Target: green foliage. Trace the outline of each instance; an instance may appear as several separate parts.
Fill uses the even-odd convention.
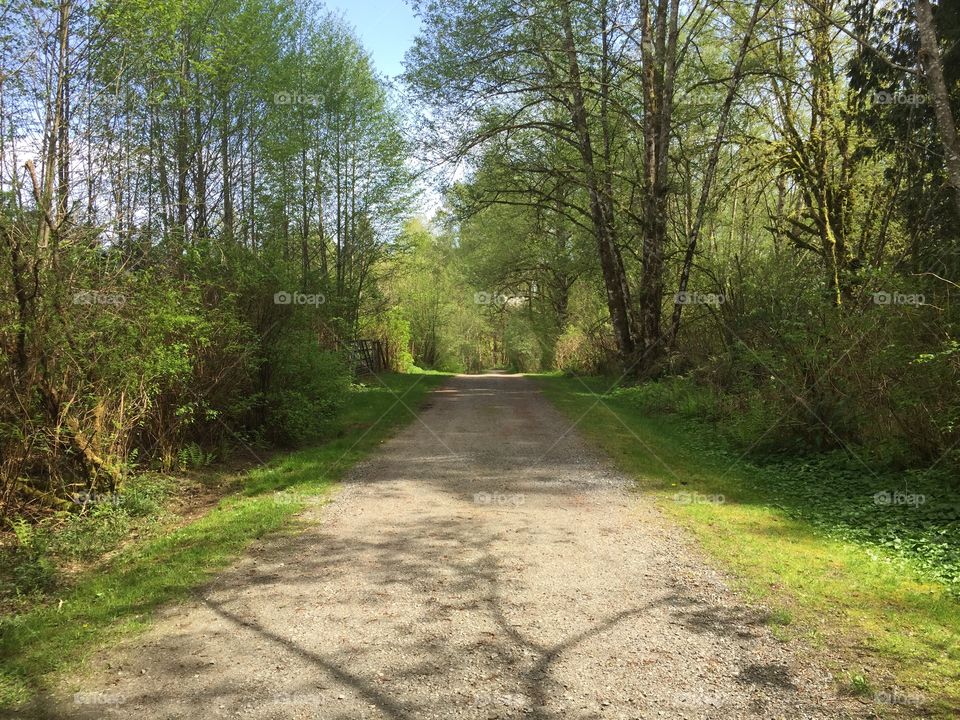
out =
[[[142,530],[162,519],[165,512],[164,503],[174,490],[174,482],[168,477],[152,474],[143,474],[127,481],[118,492],[76,496],[83,504],[78,503],[74,512],[52,518],[42,525],[49,534],[48,552],[55,562],[70,560],[88,561],[94,560],[114,550],[130,533],[135,527]]]
[[[21,612],[0,617],[0,707],[8,708],[24,702],[47,687],[55,672],[72,669],[95,648],[102,647],[120,635],[144,629],[151,613],[160,605],[183,597],[235,558],[251,541],[282,528],[305,503],[321,500],[332,483],[398,427],[412,419],[407,407],[416,408],[428,392],[446,379],[441,374],[384,375],[376,385],[349,388],[349,401],[342,417],[344,433],[322,445],[280,457],[245,474],[239,493],[223,498],[218,506],[201,518],[175,530],[160,522],[139,540],[124,547],[103,566],[83,574],[59,595],[64,604],[34,605]],[[144,503],[160,498],[170,487],[162,478],[146,476],[120,494],[127,499],[118,507],[133,515],[129,497],[135,494]],[[34,527],[24,521],[17,526],[30,553],[36,558],[44,546]],[[404,404],[396,403],[396,396],[404,396]]]
[[[439,225],[428,226],[417,220],[411,220],[405,227],[399,241],[401,250],[389,263],[390,274],[384,284],[388,302],[396,303],[391,310],[378,316],[377,323],[398,323],[388,336],[399,337],[408,333],[409,360],[418,367],[453,372],[474,372],[493,364],[492,355],[491,320],[476,301],[475,290],[465,277],[463,267],[458,261],[460,251],[456,244],[455,234]],[[397,357],[407,357],[398,348]]]
[[[726,393],[708,385],[700,384],[692,376],[672,376],[659,381],[613,389],[610,394],[626,404],[651,413],[671,413],[690,419],[715,423],[715,432],[740,447],[758,452],[783,449],[795,441],[794,428],[785,421],[783,414],[786,406],[776,397],[767,403],[762,393],[748,386],[741,386],[738,392]]]
[[[762,456],[756,438],[776,427],[775,410],[760,411],[764,404],[756,400],[747,406],[748,415],[738,415],[727,399],[686,379],[674,378],[613,390],[605,396],[616,407],[632,408],[655,415],[669,413],[681,416],[694,429],[698,451],[709,450],[718,461],[738,466],[751,478],[738,490],[831,537],[873,548],[887,557],[897,557],[922,576],[939,581],[960,596],[960,488],[951,469],[945,466],[928,470],[880,470],[865,463],[863,449],[846,448],[819,454]],[[744,450],[753,454],[752,461],[744,457]]]
[[[148,517],[160,513],[166,500],[175,490],[174,483],[169,477],[157,474],[142,474],[128,480],[119,490],[120,506],[132,517]]]
[[[875,688],[863,674],[855,673],[847,673],[847,678],[844,688],[847,694],[853,695],[859,697],[871,697],[875,695]]]
[[[351,30],[333,15],[318,15],[310,2],[136,0],[78,5],[60,34],[58,6],[13,6],[5,19],[13,37],[45,48],[22,64],[0,50],[3,85],[4,168],[10,150],[47,157],[34,141],[44,145],[71,176],[70,186],[57,184],[52,198],[32,197],[28,186],[4,176],[0,198],[0,250],[12,260],[0,277],[0,484],[11,505],[0,507],[4,516],[28,496],[55,508],[72,486],[112,493],[135,471],[205,465],[238,444],[265,440],[295,445],[318,439],[333,426],[348,380],[333,353],[362,327],[377,327],[380,270],[409,205],[411,184],[401,120],[387,87]],[[410,323],[395,310],[381,321],[400,367],[410,364],[405,327]],[[39,82],[53,36],[70,42],[71,62],[54,82]],[[47,138],[57,99],[48,94],[58,85],[69,89],[72,114],[65,138]],[[97,137],[98,155],[91,166],[73,168],[80,137]],[[309,295],[310,304],[283,304],[277,296]],[[44,118],[28,110],[46,96]]]
[[[178,451],[178,460],[180,469],[183,470],[190,468],[201,468],[210,465],[214,458],[213,454],[205,452],[196,442],[190,442]]]
[[[958,329],[954,305],[941,280],[908,279],[881,270],[863,270],[845,305],[835,308],[824,303],[824,284],[810,281],[810,267],[783,263],[776,254],[758,254],[747,267],[740,267],[738,283],[727,290],[725,302],[717,308],[692,307],[687,315],[692,328],[682,333],[673,371],[688,378],[676,391],[689,394],[707,418],[722,418],[719,432],[763,451],[820,451],[852,445],[870,466],[919,466],[938,462],[955,463],[949,451],[960,439],[955,422],[960,404],[960,363],[953,349]],[[917,298],[917,303],[875,303],[875,298]]]
[[[308,334],[294,334],[284,338],[271,348],[270,364],[273,369],[266,397],[267,426],[270,438],[281,445],[296,446],[318,439],[331,430],[346,399],[350,380],[349,372],[339,356],[330,352],[319,352]]]
[[[70,511],[62,511],[35,524],[21,518],[11,522],[16,544],[2,552],[5,572],[0,573],[0,601],[17,603],[26,599],[39,599],[56,589],[60,578],[58,568],[66,563],[95,560],[116,549],[135,527],[144,530],[163,516],[165,501],[173,490],[173,482],[164,476],[145,474],[129,480],[117,493],[75,493]]]
[[[89,560],[94,559],[115,548],[131,529],[131,517],[126,508],[119,502],[95,502],[81,515],[71,515],[59,530],[55,532],[51,550],[56,557],[69,560]]]
[[[47,530],[34,527],[24,519],[17,519],[10,523],[17,543],[13,548],[4,552],[4,571],[0,576],[0,595],[28,596],[44,593],[54,586],[57,576],[55,564],[47,555],[50,540]]]
[[[916,17],[908,4],[852,3],[850,22],[883,51],[844,47],[850,35],[832,33],[803,3],[762,4],[743,58],[744,77],[730,79],[751,6],[674,6],[696,55],[662,49],[643,54],[632,36],[619,38],[622,7],[543,2],[532,15],[497,0],[418,4],[434,30],[419,37],[409,57],[407,81],[432,110],[427,132],[433,145],[454,153],[470,147],[469,172],[446,193],[455,250],[446,256],[471,292],[522,296],[536,284],[528,307],[479,308],[491,352],[462,353],[457,367],[500,365],[693,378],[670,397],[646,398],[692,416],[722,419],[721,432],[737,443],[767,452],[822,452],[854,445],[870,466],[916,466],[943,462],[957,468],[960,413],[960,365],[956,351],[960,329],[955,298],[960,276],[956,207],[944,167],[941,129],[922,77],[903,72],[917,61]],[[657,136],[639,102],[676,59],[675,86],[662,113],[672,119],[669,151],[647,152]],[[960,110],[952,4],[935,12],[944,48],[944,70],[954,118]],[[669,5],[644,7],[642,21],[669,34]],[[667,227],[656,263],[649,257],[660,222]],[[688,297],[719,296],[715,303],[676,298],[681,277]],[[578,86],[587,99],[577,118],[570,113]],[[671,180],[657,187],[661,159]],[[906,103],[883,100],[894,92],[913,99]],[[621,42],[636,53],[606,53]],[[613,339],[634,336],[632,351]],[[598,254],[612,235],[618,256],[611,250]],[[726,88],[740,87],[725,107]],[[682,310],[675,340],[672,316]],[[540,363],[531,363],[534,345],[540,348]],[[604,69],[618,80],[604,85]],[[552,56],[562,46],[565,63]],[[529,311],[529,324],[515,317]]]
[[[359,332],[361,336],[379,338],[385,345],[389,361],[392,365],[388,370],[400,372],[407,372],[413,367],[414,359],[410,349],[412,336],[410,321],[408,317],[409,311],[405,312],[403,307],[395,306],[386,310],[363,318],[361,327]]]
[[[517,372],[537,372],[542,368],[543,352],[537,340],[530,317],[521,312],[512,312],[508,314],[503,336],[506,363],[508,368]]]

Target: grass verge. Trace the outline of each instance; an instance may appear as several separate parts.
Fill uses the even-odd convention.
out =
[[[58,675],[75,668],[92,652],[148,625],[154,609],[183,597],[237,557],[251,541],[292,526],[291,521],[308,499],[323,495],[344,472],[412,417],[409,408],[417,408],[429,391],[445,381],[446,375],[425,374],[384,376],[353,388],[341,420],[343,430],[335,439],[312,448],[277,457],[266,464],[247,472],[236,492],[222,499],[213,510],[175,532],[128,545],[105,565],[82,575],[54,601],[28,611],[0,618],[0,708],[23,706]]]
[[[783,639],[802,638],[804,645],[827,659],[842,691],[862,696],[880,716],[960,717],[960,600],[942,583],[932,579],[919,564],[891,550],[831,535],[821,516],[818,523],[796,516],[778,495],[777,479],[730,447],[725,448],[705,436],[710,428],[667,415],[652,415],[620,396],[603,394],[607,380],[542,376],[536,380],[552,403],[575,422],[579,431],[608,454],[621,469],[636,479],[638,491],[653,495],[666,513],[691,530],[703,548],[729,568],[746,597],[769,607],[775,636]],[[834,482],[828,474],[817,480],[826,488]]]

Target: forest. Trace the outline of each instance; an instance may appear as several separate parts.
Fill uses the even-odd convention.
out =
[[[43,605],[75,581],[76,562],[99,562],[195,491],[198,477],[346,438],[373,419],[357,419],[370,392],[386,389],[401,406],[449,375],[498,371],[572,381],[601,403],[697,429],[710,447],[767,468],[772,503],[839,536],[913,559],[927,579],[960,589],[960,307],[960,17],[957,0],[411,0],[421,28],[396,78],[382,73],[349,21],[314,0],[1,0],[0,5],[0,448],[0,608],[13,614]],[[877,504],[899,504],[922,492],[918,513],[881,520],[823,489],[832,483],[858,495],[892,488]],[[361,339],[376,342],[385,366],[368,375],[354,350]],[[202,490],[205,498],[238,492],[232,485]],[[410,395],[400,376],[427,379]],[[0,696],[20,691],[0,673]]]
[[[721,420],[729,433],[773,447],[859,447],[874,463],[956,462],[958,367],[955,296],[958,278],[957,222],[960,204],[955,117],[960,13],[943,2],[935,31],[926,3],[706,3],[692,12],[676,3],[627,4],[601,3],[588,6],[556,2],[533,16],[511,3],[483,5],[446,3],[429,18],[440,31],[420,40],[411,55],[410,84],[430,107],[431,147],[440,159],[461,158],[471,171],[452,187],[438,252],[451,254],[452,283],[477,288],[478,312],[463,320],[453,290],[439,290],[411,328],[415,360],[474,370],[494,363],[525,371],[552,370],[658,380],[657,402]],[[462,342],[479,317],[486,344]]]
[[[4,509],[16,508],[17,498],[55,504],[78,492],[112,492],[135,467],[173,468],[183,457],[222,452],[229,445],[259,442],[296,444],[321,435],[345,397],[350,374],[338,354],[339,344],[367,324],[371,333],[386,332],[392,317],[381,288],[394,237],[412,203],[408,151],[399,110],[356,39],[332,18],[313,21],[307,7],[278,2],[164,3],[122,1],[113,3],[7,3],[4,12],[2,146],[4,264],[2,333],[4,378],[0,425]]]
[[[342,349],[354,337],[376,337],[392,348],[393,369],[558,371],[657,381],[653,402],[719,421],[729,434],[771,448],[848,448],[874,463],[955,465],[960,437],[960,349],[952,297],[960,277],[960,149],[956,128],[960,15],[943,2],[936,25],[929,5],[813,2],[678,4],[545,3],[446,3],[420,9],[431,28],[409,52],[405,96],[391,88],[346,26],[307,7],[260,1],[167,3],[114,2],[5,4],[0,167],[3,199],[2,392],[0,431],[3,510],[61,502],[78,491],[111,492],[137,467],[171,468],[187,457],[226,453],[240,442],[295,445],[324,435],[350,383]],[[444,202],[430,218],[418,212],[417,179],[429,176]]]

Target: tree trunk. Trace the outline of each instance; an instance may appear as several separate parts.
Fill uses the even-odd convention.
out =
[[[667,238],[667,217],[669,146],[672,125],[673,93],[676,68],[676,49],[679,5],[677,1],[659,0],[654,21],[651,26],[649,1],[645,0],[641,7],[641,30],[642,85],[644,104],[644,188],[645,192],[641,279],[639,302],[639,346],[632,365],[639,375],[649,374],[656,368],[664,350],[661,317],[664,288],[664,254]]]
[[[946,161],[948,181],[953,190],[955,211],[960,219],[960,147],[958,143],[956,127],[944,78],[935,25],[929,0],[916,0],[916,18],[921,44],[920,57],[932,101]]]
[[[587,115],[578,57],[573,32],[569,4],[565,2],[561,5],[565,50],[567,56],[572,98],[572,119],[578,142],[578,147],[587,177],[587,186],[591,219],[598,247],[600,263],[605,285],[608,308],[622,362],[628,363],[633,356],[635,348],[630,311],[630,302],[626,290],[628,286],[621,255],[615,241],[614,219],[612,213],[612,198],[604,197],[600,186],[587,119]]]
[[[762,0],[756,0],[753,10],[741,43],[726,96],[722,107],[717,129],[710,152],[692,227],[691,227],[678,287],[678,295],[686,292],[693,261],[704,219],[706,208],[715,174],[733,102],[743,74],[743,64],[745,60],[762,5]],[[680,324],[683,305],[677,301],[674,306],[668,338],[668,346],[674,348]],[[734,213],[737,204],[734,200]]]
[[[229,130],[230,126],[229,101],[228,95],[223,98],[223,117],[221,129],[220,147],[223,201],[223,216],[224,238],[226,242],[232,243],[234,236],[234,218],[232,172],[229,154]]]

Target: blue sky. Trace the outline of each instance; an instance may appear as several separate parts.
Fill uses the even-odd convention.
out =
[[[349,24],[354,26],[363,45],[371,53],[378,70],[393,78],[403,71],[402,60],[407,49],[411,46],[419,28],[419,22],[412,10],[403,0],[324,0],[326,7],[335,13],[343,16]]]

